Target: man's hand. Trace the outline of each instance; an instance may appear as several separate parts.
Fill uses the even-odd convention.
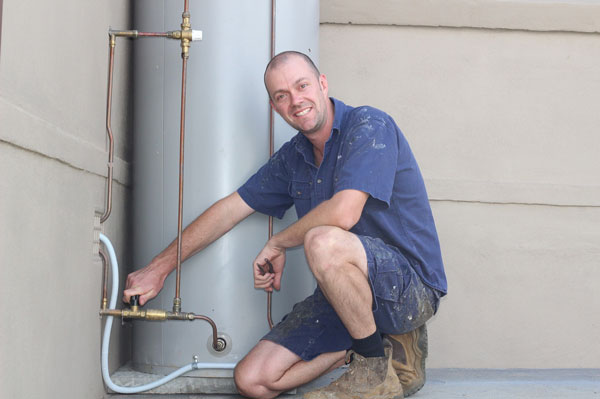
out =
[[[157,296],[164,284],[167,274],[162,273],[150,264],[150,265],[129,274],[126,281],[126,286],[123,295],[123,301],[128,303],[131,296],[136,295],[140,295],[139,304],[144,305],[149,300]]]
[[[269,241],[253,262],[254,282],[255,289],[263,289],[268,292],[272,292],[273,288],[279,291],[281,284],[281,280],[283,271],[285,264],[285,249],[277,247],[270,241]],[[273,273],[269,271],[269,262],[272,266]]]

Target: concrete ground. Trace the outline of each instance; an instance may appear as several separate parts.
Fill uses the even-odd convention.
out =
[[[478,370],[456,369],[429,369],[425,387],[411,398],[418,399],[451,399],[458,398],[487,399],[530,399],[535,398],[600,399],[600,369],[532,370]],[[232,394],[227,395],[219,394],[164,394],[158,396],[154,394],[139,394],[134,397],[141,399],[225,399],[242,398],[238,395]],[[282,395],[282,399],[298,399],[302,397],[302,393],[319,386],[327,384],[336,378],[344,370],[337,370],[305,386],[298,388],[297,393]],[[115,399],[122,399],[131,395],[107,394],[106,398]]]

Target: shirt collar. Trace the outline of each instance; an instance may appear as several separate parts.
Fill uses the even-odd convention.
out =
[[[334,107],[334,119],[332,127],[332,131],[340,131],[342,123],[343,118],[346,111],[346,105],[341,101],[331,96],[330,99],[333,103]]]

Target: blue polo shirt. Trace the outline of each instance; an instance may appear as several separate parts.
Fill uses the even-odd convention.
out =
[[[331,135],[326,143],[322,162],[320,166],[315,165],[312,143],[300,132],[281,147],[238,191],[243,200],[256,211],[282,219],[287,209],[294,205],[299,219],[340,190],[351,189],[359,190],[370,194],[359,221],[350,231],[356,234],[378,238],[399,249],[425,283],[443,295],[448,291],[438,238],[422,175],[407,141],[391,117],[380,110],[367,106],[351,107],[332,97],[335,113]]]

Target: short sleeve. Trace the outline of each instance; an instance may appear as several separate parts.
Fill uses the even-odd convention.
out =
[[[290,180],[286,165],[286,156],[282,152],[283,148],[270,158],[268,162],[264,165],[237,190],[238,193],[247,204],[256,211],[281,219],[284,215],[286,210],[293,205],[293,200],[289,194],[288,189]]]
[[[385,118],[371,115],[367,114],[357,118],[356,123],[350,124],[343,138],[343,143],[339,154],[336,169],[336,183],[334,189],[336,193],[346,189],[353,189],[365,192],[389,206],[394,186],[398,155],[398,138],[394,124]]]

